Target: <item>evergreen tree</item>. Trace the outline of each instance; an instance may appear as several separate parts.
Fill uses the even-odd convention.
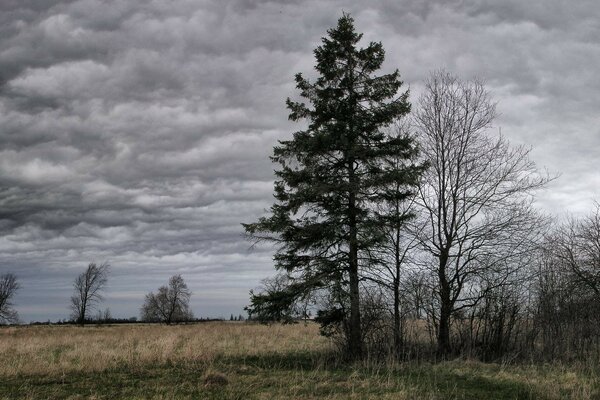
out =
[[[374,205],[386,200],[386,188],[396,182],[411,189],[417,183],[421,168],[409,164],[401,168],[387,168],[386,158],[402,156],[411,159],[416,151],[411,139],[387,135],[384,128],[410,111],[407,92],[396,95],[402,84],[397,70],[390,74],[375,76],[374,72],[382,66],[385,53],[381,43],[372,42],[365,48],[356,47],[362,36],[355,31],[353,19],[348,15],[343,15],[314,52],[318,77],[313,83],[297,73],[295,83],[306,103],[287,100],[291,121],[308,121],[307,129],[295,132],[291,140],[282,141],[274,149],[272,160],[281,166],[276,172],[275,193],[276,202],[271,208],[271,215],[251,224],[243,224],[247,233],[252,239],[272,241],[278,246],[274,257],[276,268],[287,272],[290,276],[289,285],[278,291],[252,295],[252,304],[247,309],[251,315],[265,317],[287,315],[284,310],[316,290],[326,290],[338,305],[319,313],[321,323],[340,322],[346,336],[349,356],[358,359],[362,354],[362,344],[359,285],[361,278],[361,269],[370,268],[369,251],[385,239],[381,226],[383,217],[375,211]]]

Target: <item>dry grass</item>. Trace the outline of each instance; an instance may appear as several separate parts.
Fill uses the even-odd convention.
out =
[[[587,368],[561,365],[506,366],[459,360],[437,364],[421,363],[362,364],[344,365],[331,358],[331,343],[318,335],[317,325],[268,326],[238,323],[207,323],[187,326],[131,325],[92,327],[57,326],[0,328],[0,399],[147,399],[337,399],[564,399],[600,399],[599,374]]]
[[[90,326],[83,328],[68,326],[38,326],[0,329],[0,377],[39,374],[48,375],[59,375],[75,372],[98,372],[126,365],[130,368],[143,368],[148,365],[189,364],[210,366],[217,357],[252,357],[260,354],[279,353],[295,353],[327,349],[328,342],[318,335],[318,329],[315,325],[273,326],[233,323],[207,323],[203,324],[169,326],[159,325],[140,325]]]

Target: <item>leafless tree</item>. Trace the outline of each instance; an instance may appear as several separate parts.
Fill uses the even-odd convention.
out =
[[[568,308],[572,291],[570,280],[567,273],[568,270],[556,256],[556,235],[550,233],[541,249],[537,263],[538,273],[535,281],[534,294],[536,298],[536,308],[533,314],[532,336],[539,338],[540,346],[543,354],[550,359],[554,359],[564,346],[565,331],[569,322],[569,315],[565,313]]]
[[[150,322],[163,322],[169,325],[175,322],[182,322],[187,321],[193,318],[193,314],[189,307],[189,301],[191,296],[191,292],[188,288],[181,275],[174,275],[169,280],[168,286],[161,286],[156,293],[151,292],[146,296],[145,301],[141,309],[141,319]]]
[[[598,302],[600,302],[600,204],[596,203],[594,211],[589,215],[578,219],[572,218],[558,230],[553,241],[554,245],[553,249],[556,257],[566,265],[573,275],[574,281],[586,287],[592,291]]]
[[[72,318],[79,324],[83,326],[90,315],[90,313],[103,299],[102,292],[105,288],[107,281],[110,266],[107,262],[100,265],[94,263],[90,263],[84,272],[77,276],[73,284],[74,288],[74,293],[70,301],[70,305],[72,312]]]
[[[112,314],[110,310],[110,308],[106,308],[103,310],[97,310],[97,314],[96,315],[95,320],[101,323],[105,323],[109,322],[112,318]]]
[[[417,192],[399,182],[395,182],[388,187],[387,200],[382,206],[387,207],[385,214],[387,223],[385,229],[388,240],[383,243],[391,260],[386,263],[386,268],[391,280],[391,285],[393,296],[393,326],[394,348],[396,355],[400,355],[403,344],[403,328],[402,324],[403,318],[401,307],[402,297],[401,289],[402,275],[407,273],[407,264],[412,261],[413,251],[417,245],[416,236],[408,233],[415,229],[412,224],[415,213],[415,201]],[[401,157],[391,157],[386,160],[389,164],[389,169],[399,174],[403,174],[407,171],[419,171],[419,174],[426,170],[427,163],[422,163],[418,170],[406,168],[407,163],[417,164],[418,149],[415,145],[412,149],[412,161],[405,154]],[[401,121],[397,127],[397,136],[407,140],[412,139],[410,131],[411,127],[409,121]]]
[[[522,146],[512,147],[502,135],[495,136],[488,133],[496,114],[495,108],[483,84],[478,81],[461,82],[446,72],[435,72],[426,83],[415,118],[422,153],[430,165],[420,189],[419,201],[426,224],[418,236],[423,249],[432,256],[431,270],[437,281],[435,291],[439,299],[437,339],[439,353],[445,355],[451,351],[450,332],[451,319],[456,312],[474,305],[482,296],[478,281],[486,272],[495,271],[496,275],[508,276],[515,264],[510,261],[527,251],[526,246],[540,219],[533,217],[532,192],[546,184],[548,177],[539,173],[529,155],[530,150]]]
[[[570,217],[547,235],[543,251],[536,287],[537,307],[534,317],[534,333],[538,338],[545,359],[554,359],[568,356],[583,358],[590,356],[590,351],[595,354],[598,348],[598,338],[600,334],[600,205],[597,204],[589,215],[580,217]]]
[[[600,334],[600,298],[598,294],[600,275],[598,271],[600,267],[598,263],[600,227],[598,223],[598,205],[590,215],[578,218],[570,217],[564,223],[560,224],[547,236],[540,259],[538,276],[534,292],[537,304],[533,317],[532,336],[536,337],[542,350],[540,355],[545,359],[586,358],[597,354]]]
[[[403,344],[403,325],[404,315],[408,312],[402,289],[402,274],[406,275],[409,271],[410,266],[413,262],[412,255],[418,244],[415,236],[412,232],[415,228],[409,226],[414,222],[415,212],[416,186],[418,185],[421,173],[428,166],[419,159],[416,138],[411,133],[410,119],[405,118],[396,122],[395,126],[391,127],[388,135],[396,140],[402,140],[409,144],[406,148],[404,153],[392,155],[381,161],[384,168],[399,179],[391,181],[387,187],[380,189],[380,195],[383,200],[376,205],[374,212],[378,214],[382,222],[378,229],[385,237],[376,248],[367,249],[367,256],[361,262],[368,267],[362,269],[363,281],[371,281],[390,294],[384,294],[380,293],[368,284],[363,284],[365,294],[368,298],[371,308],[376,304],[383,303],[383,298],[391,295],[392,332],[394,353],[399,357]]]
[[[390,201],[379,206],[378,212],[386,216],[386,224],[381,226],[381,231],[385,234],[386,240],[376,249],[371,251],[372,257],[370,261],[376,265],[371,265],[368,271],[364,271],[364,279],[375,283],[391,293],[391,312],[393,320],[392,326],[393,346],[395,354],[399,356],[402,350],[404,340],[403,335],[403,324],[404,316],[408,311],[402,286],[403,280],[413,269],[415,253],[418,243],[416,236],[412,232],[415,226],[411,226],[411,220],[414,215],[414,194],[408,193],[404,197],[398,194],[406,193],[405,189],[399,185],[391,185],[389,191],[397,194],[390,197]],[[369,294],[373,298],[373,293]]]
[[[20,287],[14,274],[10,273],[0,275],[0,324],[5,323],[14,323],[18,322],[18,314],[16,310],[14,310],[11,300]]]

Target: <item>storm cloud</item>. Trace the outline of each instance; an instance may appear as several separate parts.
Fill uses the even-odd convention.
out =
[[[106,305],[116,317],[136,316],[145,293],[166,282],[170,275],[181,272],[194,293],[192,307],[198,316],[236,315],[248,301],[248,290],[273,271],[270,248],[253,248],[242,236],[241,222],[253,222],[272,202],[273,167],[268,158],[276,141],[287,137],[298,127],[287,120],[284,98],[295,95],[293,76],[297,71],[312,75],[313,49],[344,11],[352,14],[365,40],[382,41],[387,55],[385,70],[398,69],[415,102],[423,80],[432,70],[444,68],[465,79],[476,77],[486,80],[501,114],[495,124],[511,142],[533,147],[533,160],[560,175],[540,196],[538,206],[552,213],[585,212],[599,196],[600,175],[595,164],[600,150],[600,79],[596,76],[600,58],[600,6],[594,1],[498,1],[470,0],[449,2],[395,1],[179,1],[88,0],[66,1],[7,0],[0,3],[0,272],[12,271],[20,278],[22,289],[15,300],[23,320],[66,318],[72,278],[90,262],[107,260],[113,265]]]

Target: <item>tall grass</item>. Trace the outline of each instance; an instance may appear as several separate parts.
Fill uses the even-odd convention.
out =
[[[439,363],[424,362],[366,361],[346,365],[336,357],[334,344],[319,335],[316,324],[276,325],[271,326],[222,322],[174,326],[148,325],[128,325],[79,327],[71,326],[15,327],[0,329],[0,399],[81,399],[85,398],[170,399],[353,399],[589,399],[600,398],[600,373],[590,366],[564,364],[524,365],[485,364],[476,361],[456,360]]]
[[[161,325],[91,326],[83,328],[70,326],[16,327],[0,329],[0,376],[10,376],[34,374],[55,375],[73,372],[94,372],[125,366],[132,368],[142,368],[149,365],[180,364],[198,364],[209,366],[219,357],[249,357],[267,354],[283,354],[321,351],[328,349],[328,341],[318,335],[318,328],[313,324],[288,326],[276,325],[272,326],[234,323],[207,323],[205,324],[167,326]]]

